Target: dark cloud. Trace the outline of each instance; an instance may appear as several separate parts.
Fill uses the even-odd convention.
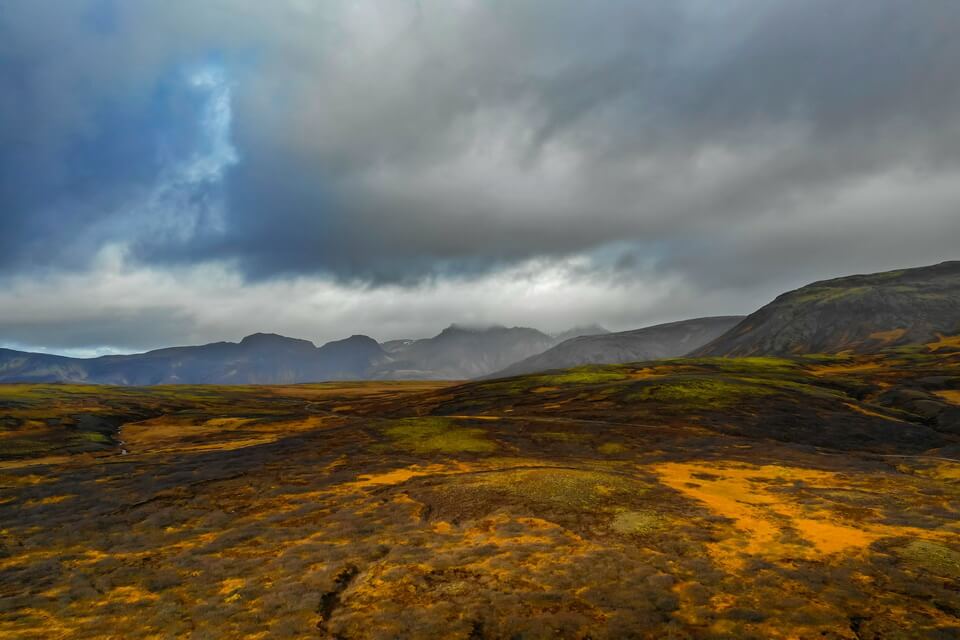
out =
[[[139,309],[91,315],[72,315],[68,318],[56,313],[24,320],[0,320],[0,328],[5,338],[3,345],[11,348],[32,350],[40,347],[55,353],[64,353],[76,348],[93,348],[109,345],[110,351],[129,352],[189,343],[195,328],[195,322],[184,309],[161,306],[146,306]],[[220,339],[203,337],[200,342],[212,342]]]
[[[532,259],[603,255],[601,276],[616,284],[638,263],[706,289],[726,286],[768,291],[806,278],[954,258],[948,238],[960,235],[956,189],[960,160],[959,4],[950,0],[769,1],[652,0],[463,2],[161,1],[62,0],[54,10],[42,3],[6,3],[0,17],[0,273],[20,276],[40,270],[81,269],[105,247],[120,244],[139,265],[168,269],[221,261],[253,281],[312,276],[383,286],[489,273]]]

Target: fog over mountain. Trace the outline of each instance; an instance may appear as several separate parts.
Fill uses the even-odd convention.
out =
[[[355,332],[388,340],[439,334],[449,322],[535,327],[552,334],[594,322],[619,332],[685,318],[742,313],[810,281],[953,260],[960,231],[960,86],[953,75],[960,62],[960,4],[955,2],[742,0],[719,3],[688,0],[506,2],[234,0],[4,2],[0,23],[0,344],[18,350],[78,354],[133,353],[173,344],[203,344],[264,331],[325,343]]]

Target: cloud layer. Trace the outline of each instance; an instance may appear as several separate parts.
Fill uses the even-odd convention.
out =
[[[478,318],[528,324],[594,320],[626,325],[690,315],[750,310],[777,290],[821,277],[957,258],[954,239],[960,236],[960,85],[954,78],[960,63],[960,6],[956,2],[708,0],[502,1],[312,1],[62,0],[54,11],[43,3],[9,3],[0,15],[0,276],[23,291],[18,313],[0,316],[0,341],[63,347],[136,347],[232,333],[236,324],[204,308],[206,288],[230,280],[234,299],[275,309],[302,303],[335,335],[366,328],[379,337],[428,331],[451,320]],[[126,278],[150,275],[153,294],[136,297],[113,341],[80,328],[113,302],[89,294],[61,313],[42,311],[44,295],[56,299],[68,285],[102,292],[105,261]],[[534,308],[490,294],[490,286],[513,294],[524,279],[553,282]],[[166,332],[136,328],[165,305],[170,307]],[[593,316],[564,303],[574,294],[598,303]],[[324,309],[303,303],[320,291]],[[426,318],[434,305],[450,318]],[[389,324],[407,315],[416,319],[404,327]],[[163,294],[167,280],[180,294]],[[326,336],[327,328],[297,335]],[[51,325],[48,333],[23,329]]]

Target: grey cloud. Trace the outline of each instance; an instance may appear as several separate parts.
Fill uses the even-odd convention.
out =
[[[2,346],[19,349],[42,349],[57,353],[67,352],[73,349],[94,349],[109,345],[110,351],[129,352],[189,343],[196,330],[196,323],[189,310],[172,306],[145,306],[139,309],[119,311],[106,309],[96,304],[68,310],[64,313],[39,313],[27,320],[14,320],[0,319],[0,332],[5,337]],[[218,341],[219,336],[208,341]]]
[[[108,242],[124,243],[143,264],[164,265],[225,261],[253,280],[319,274],[348,282],[411,284],[453,274],[482,274],[536,256],[566,256],[633,242],[666,273],[678,272],[701,286],[771,286],[791,280],[782,257],[814,253],[823,271],[882,267],[882,262],[933,262],[950,256],[941,238],[960,233],[955,213],[911,186],[911,233],[900,238],[888,207],[904,207],[903,197],[876,202],[872,214],[849,198],[853,186],[908,172],[920,186],[956,176],[960,154],[960,85],[953,76],[960,63],[960,4],[946,0],[760,1],[446,2],[166,2],[111,3],[65,0],[55,12],[30,2],[8,5],[0,16],[5,91],[0,106],[0,161],[0,193],[5,203],[0,264],[7,272],[78,263]],[[156,152],[157,139],[194,140],[199,107],[175,90],[176,69],[214,58],[232,79],[233,138],[240,160],[224,178],[222,224],[192,232],[193,197],[173,201],[165,212],[135,206],[163,168]],[[184,233],[156,233],[157,226],[186,228]],[[828,206],[837,217],[826,224],[819,213]],[[145,217],[171,217],[166,226]]]

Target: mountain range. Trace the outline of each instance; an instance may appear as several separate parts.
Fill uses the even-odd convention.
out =
[[[556,343],[556,339],[533,328],[496,326],[479,329],[452,325],[433,338],[417,340],[395,341],[385,345],[391,360],[378,370],[376,377],[396,379],[458,379],[479,377],[501,369],[513,363],[550,348]]]
[[[354,379],[367,376],[378,363],[386,360],[386,355],[378,343],[370,337],[356,335],[344,340],[328,343],[318,348],[311,342],[272,334],[259,333],[248,336],[238,343],[220,342],[199,346],[177,347],[156,350],[141,354],[106,356],[86,359],[0,350],[0,382],[83,382],[120,385],[193,384],[279,384],[318,380]]]
[[[510,376],[587,364],[609,364],[685,356],[726,356],[789,355],[813,353],[867,353],[886,349],[935,344],[960,349],[960,260],[931,266],[821,281],[784,294],[748,316],[727,316],[679,321],[615,334],[595,324],[552,336],[532,328],[494,326],[481,328],[452,325],[432,338],[379,342],[361,334],[317,347],[311,342],[273,334],[255,333],[240,341],[161,349],[139,354],[105,356],[87,359],[0,349],[0,382],[79,382],[120,385],[192,384],[284,384],[330,380],[397,379],[460,379]]]
[[[0,349],[0,382],[80,382],[121,385],[192,384],[284,384],[330,380],[392,379],[465,379],[486,375],[554,346],[559,339],[531,328],[498,326],[479,328],[451,325],[435,337],[416,340],[395,340],[380,344],[369,336],[357,335],[317,347],[310,341],[263,333],[247,336],[238,343],[221,342],[204,345],[166,348],[139,354],[78,358]],[[597,327],[567,331],[575,335]]]

